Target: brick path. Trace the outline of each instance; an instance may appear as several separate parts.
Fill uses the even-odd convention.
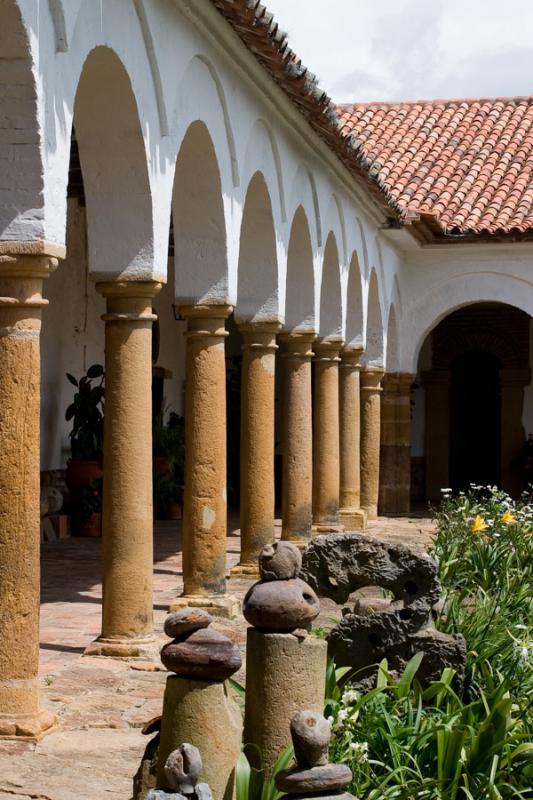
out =
[[[18,742],[0,741],[0,800],[118,800],[128,800],[131,796],[131,781],[146,744],[140,729],[147,720],[160,714],[166,673],[149,664],[126,663],[113,659],[80,657],[85,648],[100,632],[101,596],[100,540],[71,539],[42,544],[42,583],[40,681],[42,702],[58,716],[60,728],[36,745]],[[180,536],[177,523],[158,523],[155,536],[154,613],[157,634],[163,642],[162,625],[169,604],[182,587]],[[381,537],[425,547],[431,539],[432,525],[430,519],[384,519],[372,524],[369,530]],[[241,618],[235,621],[216,623],[216,627],[230,635],[244,653],[246,622]],[[228,538],[228,564],[231,568],[239,559],[239,537],[236,529]],[[242,598],[250,581],[232,579],[228,589]],[[330,624],[337,610],[331,603],[325,603],[319,624]]]

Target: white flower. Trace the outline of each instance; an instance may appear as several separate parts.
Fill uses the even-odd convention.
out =
[[[450,494],[452,493],[452,489],[450,488],[442,488],[440,489],[441,493],[446,494]]]
[[[347,719],[348,715],[347,711],[343,709],[341,709],[338,714],[338,722],[343,722]]]
[[[368,760],[368,742],[357,743],[359,742],[351,742],[349,746],[350,749],[359,762],[364,762]]]
[[[334,720],[334,717],[332,716],[328,716],[327,718],[327,722],[331,724],[333,724]]]

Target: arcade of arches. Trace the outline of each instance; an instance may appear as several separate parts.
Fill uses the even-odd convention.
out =
[[[499,195],[493,185],[470,220],[461,202],[472,190],[461,187],[429,213],[417,189],[446,186],[437,157],[428,180],[420,181],[416,145],[396,154],[387,137],[399,126],[412,124],[413,134],[390,139],[401,149],[443,113],[443,137],[456,142],[467,105],[481,152],[499,153],[493,137],[515,142],[529,127],[527,97],[510,101],[504,115],[499,100],[386,108],[335,106],[291,49],[262,4],[245,0],[0,1],[0,736],[38,739],[55,720],[38,706],[40,482],[60,486],[70,456],[69,427],[64,411],[73,399],[65,374],[83,375],[92,363],[105,363],[103,461],[102,630],[88,653],[127,659],[153,653],[153,401],[184,416],[183,592],[172,605],[202,605],[229,617],[237,609],[227,571],[228,502],[240,505],[240,575],[255,573],[258,553],[274,536],[276,506],[281,517],[281,537],[304,546],[318,532],[360,529],[381,514],[409,514],[411,492],[416,502],[437,499],[442,486],[497,481],[514,493],[521,491],[521,451],[526,431],[533,429],[530,361],[533,219],[527,156],[502,167],[512,173]],[[512,134],[488,128],[496,119],[513,119]],[[476,163],[465,184],[486,173]]]

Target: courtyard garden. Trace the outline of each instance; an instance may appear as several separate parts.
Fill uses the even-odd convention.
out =
[[[437,562],[443,600],[435,614],[435,627],[448,634],[462,633],[468,646],[464,683],[460,686],[452,668],[444,669],[440,679],[423,688],[416,675],[423,655],[417,653],[400,676],[391,674],[386,659],[380,664],[375,687],[365,693],[352,687],[353,673],[330,662],[328,669],[325,712],[334,727],[330,754],[332,761],[348,763],[353,771],[352,792],[361,800],[411,800],[416,797],[431,800],[493,800],[533,796],[533,506],[528,495],[516,503],[497,488],[472,487],[470,492],[454,497],[445,489],[442,504],[436,514],[438,531],[430,552]]]

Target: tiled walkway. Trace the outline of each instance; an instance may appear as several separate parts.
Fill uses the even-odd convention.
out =
[[[42,584],[40,682],[42,701],[59,718],[59,729],[36,745],[17,742],[0,742],[0,800],[128,800],[131,796],[131,782],[146,744],[140,729],[144,723],[161,712],[165,673],[154,669],[154,665],[126,663],[112,659],[80,657],[85,648],[100,632],[101,596],[100,540],[71,539],[44,544],[42,548]],[[157,632],[163,642],[162,625],[169,603],[182,589],[180,533],[176,523],[158,523],[155,536],[154,611]],[[422,519],[381,520],[371,526],[370,531],[382,537],[426,547],[430,539],[432,526],[429,520]],[[216,623],[244,650],[245,621],[241,618],[233,622]],[[228,567],[237,563],[239,551],[238,530],[228,537]],[[241,598],[250,582],[232,579],[228,590]],[[330,619],[333,609],[324,608]]]

